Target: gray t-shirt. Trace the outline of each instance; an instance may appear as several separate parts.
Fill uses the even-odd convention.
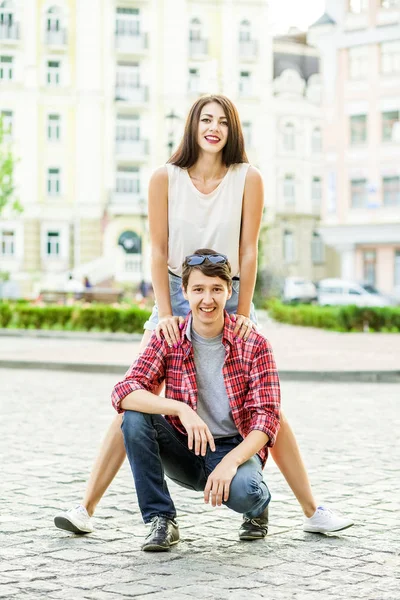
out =
[[[193,346],[196,371],[196,379],[198,391],[197,413],[208,426],[214,438],[226,437],[237,435],[238,431],[233,420],[228,397],[226,391],[222,370],[225,358],[225,349],[222,343],[222,334],[213,338],[204,338],[200,336],[190,326],[190,338]]]

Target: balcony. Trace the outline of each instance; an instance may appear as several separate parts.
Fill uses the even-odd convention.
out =
[[[139,193],[129,192],[120,192],[114,190],[111,194],[109,200],[108,209],[109,215],[132,215],[145,216],[147,213],[147,204],[144,198]]]
[[[239,43],[239,59],[243,61],[252,61],[256,59],[258,54],[258,44],[256,40],[240,40]]]
[[[127,84],[117,84],[115,92],[115,100],[119,101],[133,105],[141,105],[145,104],[148,100],[148,87],[144,86],[134,86]]]
[[[133,140],[122,140],[116,139],[116,156],[118,160],[125,161],[146,161],[148,157],[149,151],[149,145],[148,140],[143,139]]]
[[[189,54],[190,58],[194,60],[203,59],[208,56],[208,39],[198,39],[194,40],[189,40]]]
[[[60,30],[45,30],[45,45],[53,47],[53,49],[59,48],[60,49],[64,49],[67,44],[67,31],[64,29]]]
[[[146,54],[148,50],[148,33],[139,33],[134,35],[130,35],[122,33],[117,32],[115,40],[116,46],[118,52],[124,54],[138,54],[136,55]]]
[[[0,24],[0,43],[7,43],[11,42],[12,43],[18,42],[20,38],[19,27],[19,23],[6,24],[2,23],[4,24]]]

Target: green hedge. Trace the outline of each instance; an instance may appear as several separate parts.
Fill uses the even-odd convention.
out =
[[[80,331],[104,331],[134,333],[141,333],[145,322],[150,316],[150,311],[135,306],[127,308],[117,308],[106,305],[97,304],[89,307],[73,306],[49,306],[43,307],[14,303],[0,303],[0,328],[27,329],[46,329]]]
[[[400,332],[400,307],[379,307],[373,308],[352,306],[324,307],[313,305],[299,305],[293,306],[285,305],[275,300],[269,302],[267,306],[270,316],[277,321],[303,326],[307,326],[346,332],[353,331],[362,331],[366,330],[380,332],[391,332],[395,333]]]

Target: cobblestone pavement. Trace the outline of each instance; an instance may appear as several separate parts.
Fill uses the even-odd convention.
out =
[[[83,538],[55,529],[52,518],[59,509],[68,508],[79,501],[91,463],[113,413],[109,398],[116,376],[0,369],[0,452],[2,456],[0,506],[0,598],[39,600],[83,599],[104,600],[144,599],[148,600],[237,599],[255,600],[263,598],[304,600],[341,599],[396,600],[400,598],[399,445],[398,440],[400,386],[387,384],[286,383],[282,385],[285,410],[298,436],[317,497],[355,518],[357,525],[341,534],[327,536],[303,533],[300,509],[270,458],[265,473],[273,498],[270,511],[270,533],[265,541],[241,544],[236,537],[241,517],[225,508],[213,509],[202,502],[201,495],[170,485],[179,513],[182,541],[169,553],[153,555],[140,552],[140,545],[146,530],[138,512],[131,475],[126,463],[98,508],[95,533]]]
[[[400,370],[400,335],[379,333],[342,333],[277,323],[268,318],[264,311],[258,311],[260,330],[272,344],[279,370],[337,371]],[[83,333],[72,335],[71,339],[44,338],[36,337],[12,337],[0,336],[0,362],[7,360],[56,362],[61,360],[65,363],[86,363],[118,365],[129,365],[139,348],[139,342],[125,335],[109,335],[109,341],[102,340],[100,335]]]

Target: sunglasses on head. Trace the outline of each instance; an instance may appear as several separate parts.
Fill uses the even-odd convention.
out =
[[[206,259],[213,264],[227,264],[228,260],[227,256],[221,254],[213,255],[203,255],[193,254],[195,255],[190,255],[185,258],[186,265],[191,266],[196,266],[202,264]]]

